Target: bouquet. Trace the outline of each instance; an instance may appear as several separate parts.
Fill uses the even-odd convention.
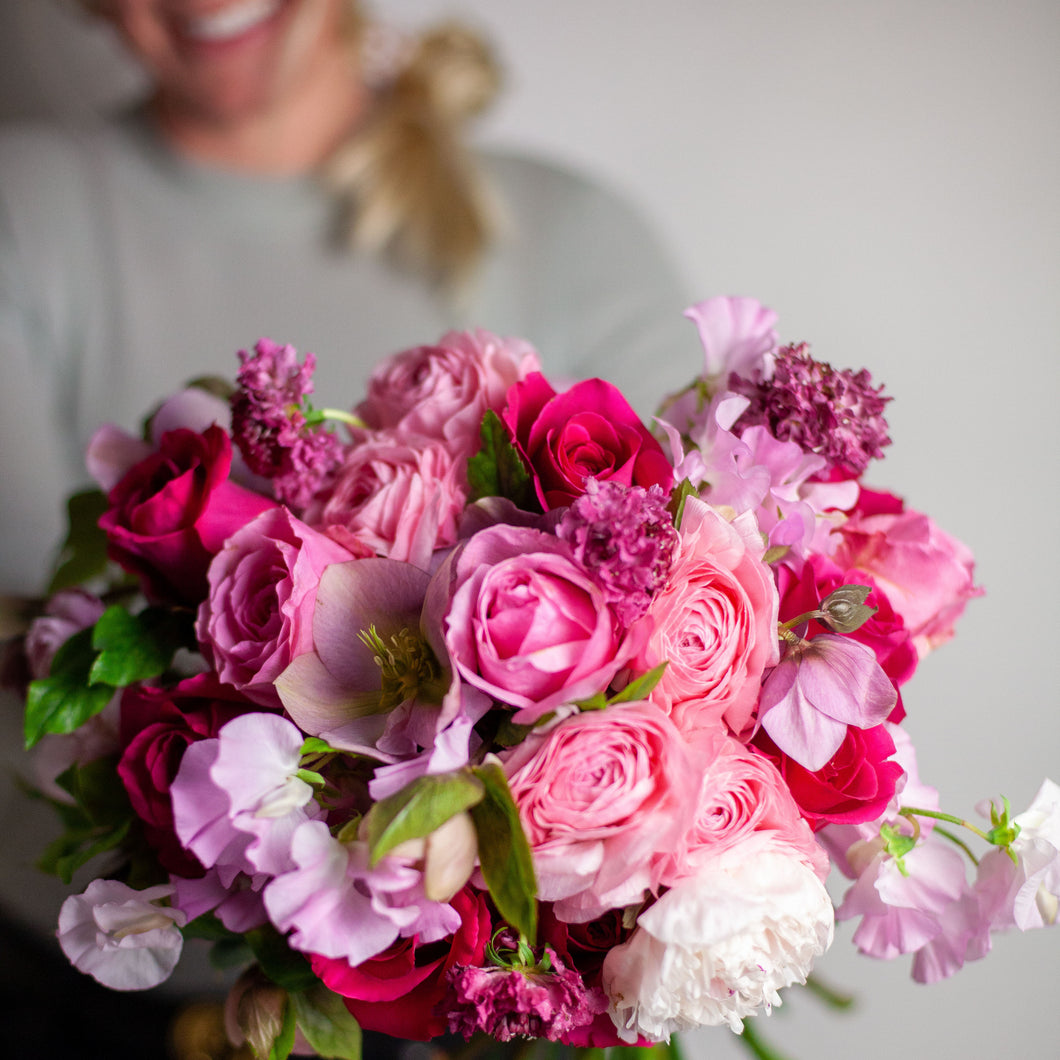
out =
[[[227,1001],[229,1032],[261,1056],[359,1057],[361,1028],[405,1038],[545,1038],[574,1047],[649,1046],[705,1024],[732,1028],[778,1004],[832,942],[835,919],[859,918],[853,944],[878,959],[910,954],[914,979],[936,981],[988,952],[993,931],[1054,924],[1060,892],[1060,788],[1049,780],[1019,816],[1000,798],[982,804],[979,825],[941,810],[937,792],[919,779],[900,692],[923,658],[946,641],[977,588],[968,548],[863,476],[889,443],[885,397],[866,371],[838,370],[777,337],[775,314],[749,298],[713,298],[688,310],[705,350],[702,372],[645,424],[617,388],[599,379],[555,386],[529,344],[474,330],[399,353],[378,365],[353,412],[311,406],[313,357],[264,340],[242,353],[235,383],[207,379],[163,402],[136,437],[106,425],[91,439],[86,464],[101,489],[71,499],[71,527],[45,613],[29,629],[26,740],[36,753],[39,784],[67,825],[43,863],[68,881],[91,861],[98,876],[59,910],[58,942],[76,967],[118,991],[156,987],[175,969],[185,938],[208,938],[219,961],[246,965]],[[852,881],[836,908],[823,884],[832,868]]]

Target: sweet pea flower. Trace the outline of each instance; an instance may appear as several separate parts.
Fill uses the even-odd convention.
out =
[[[703,870],[667,891],[637,919],[637,927],[630,939],[610,951],[603,964],[602,985],[609,997],[611,1016],[625,1042],[634,1041],[638,1035],[657,1041],[700,1026],[727,1024],[733,1031],[742,1031],[742,1020],[781,1003],[780,990],[806,978],[816,957],[827,949],[833,938],[833,908],[826,889],[814,871],[799,856],[793,856],[766,836],[758,836],[705,863]]]
[[[896,690],[880,666],[872,650],[844,636],[822,634],[791,647],[763,683],[759,704],[759,719],[762,726],[780,750],[812,773],[822,769],[842,746],[849,724],[864,729],[884,723],[898,700]]]
[[[106,987],[117,990],[139,990],[154,987],[167,979],[179,961],[184,942],[180,930],[187,919],[179,909],[161,906],[158,902],[174,892],[171,886],[162,884],[139,892],[116,880],[96,879],[90,883],[83,894],[69,897],[64,901],[59,914],[58,937],[61,948],[73,965]]]
[[[218,865],[249,874],[276,874],[290,867],[290,840],[296,827],[320,813],[310,785],[298,776],[303,735],[290,721],[270,713],[244,713],[222,727],[217,738],[199,741],[187,748],[171,790],[175,828],[181,841],[208,868]]]

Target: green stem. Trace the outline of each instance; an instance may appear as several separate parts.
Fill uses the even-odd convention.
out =
[[[969,846],[958,836],[948,830],[938,826],[933,830],[961,848],[967,855],[974,865],[978,866],[979,861]]]
[[[833,987],[823,982],[818,976],[811,975],[807,977],[805,986],[820,1000],[831,1007],[837,1009],[848,1009],[854,1005],[856,999],[853,995],[842,993]]]
[[[361,418],[352,413],[342,410],[327,408],[316,410],[312,418],[313,422],[320,422],[324,420],[334,420],[356,428],[366,429],[367,425]]]
[[[759,1036],[758,1032],[753,1029],[753,1020],[745,1020],[742,1034],[737,1036],[746,1049],[758,1060],[789,1060],[786,1056],[776,1051]]]
[[[902,815],[912,819],[914,815],[927,817],[943,821],[966,828],[982,838],[988,842],[992,842],[988,834],[969,821],[943,812],[911,807],[904,807],[898,812]]]

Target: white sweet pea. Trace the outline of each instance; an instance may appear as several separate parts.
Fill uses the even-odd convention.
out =
[[[69,897],[61,907],[57,934],[61,948],[73,965],[108,988],[119,990],[139,990],[156,986],[168,978],[180,958],[183,940],[180,930],[187,918],[180,910],[155,904],[173,893],[173,886],[163,885],[137,891],[118,881],[98,879],[90,883],[83,894]]]
[[[638,918],[638,927],[627,942],[613,949],[604,961],[602,984],[610,1000],[610,1013],[621,1037],[633,1042],[639,1034],[657,1041],[700,1026],[726,1024],[736,1032],[742,1031],[742,1019],[781,1003],[779,989],[805,980],[815,958],[827,949],[833,938],[833,908],[823,884],[803,860],[772,847],[757,844],[754,853],[741,847],[710,862],[703,871],[672,888]]]

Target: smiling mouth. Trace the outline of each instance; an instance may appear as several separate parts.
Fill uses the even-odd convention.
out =
[[[185,35],[191,40],[212,43],[221,43],[233,40],[258,27],[273,17],[283,6],[284,0],[244,0],[210,14],[195,16],[187,19],[182,28]]]

